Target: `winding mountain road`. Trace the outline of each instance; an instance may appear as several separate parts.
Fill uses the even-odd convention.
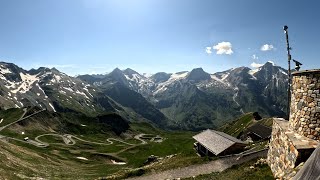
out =
[[[1,131],[9,126],[13,125],[14,124],[19,122],[28,118],[44,111],[45,109],[38,111],[25,117],[24,117],[27,112],[27,108],[24,108],[23,111],[23,113],[19,119],[4,126],[0,127],[0,131]],[[48,145],[44,144],[43,144],[33,140],[29,140],[27,141],[16,138],[0,135],[0,139],[9,139],[21,142],[30,144],[34,145],[38,147],[45,147]]]
[[[147,134],[139,134],[134,137],[134,138],[142,142],[140,143],[142,144],[146,144],[148,143],[144,140],[140,138],[142,137]]]
[[[1,131],[5,128],[11,125],[20,121],[24,119],[25,118],[23,118],[27,111],[27,108],[24,108],[23,111],[23,113],[19,119],[15,121],[1,127],[0,126],[0,131]],[[1,122],[4,120],[3,118]]]
[[[75,145],[76,143],[76,141],[74,139],[84,142],[92,144],[103,145],[111,145],[116,141],[130,146],[134,146],[143,144],[147,144],[147,142],[141,138],[141,137],[146,134],[139,134],[134,137],[136,139],[141,141],[141,143],[139,144],[134,144],[128,143],[124,141],[118,139],[112,138],[108,138],[105,140],[109,143],[99,142],[97,142],[85,140],[78,137],[74,135],[68,134],[63,134],[65,135],[51,133],[47,134],[43,134],[36,137],[35,140],[38,144],[41,144],[41,147],[45,147],[49,146],[49,143],[41,141],[39,138],[45,136],[52,136],[61,137],[65,144],[68,145]]]
[[[126,142],[122,140],[113,138],[108,138],[107,137],[106,142],[96,142],[82,139],[74,135],[68,134],[63,134],[47,133],[49,134],[44,134],[37,136],[34,140],[30,139],[24,140],[17,138],[0,135],[0,139],[12,140],[33,145],[37,147],[44,148],[49,146],[50,144],[47,142],[41,141],[39,138],[46,136],[53,136],[62,138],[63,142],[67,145],[71,146],[76,144],[76,140],[81,141],[87,143],[101,145],[111,145],[115,142],[117,142],[128,145],[129,147],[123,149],[116,153],[119,153],[139,145],[148,144],[146,143],[148,142],[141,138],[147,134],[139,134],[134,136],[134,138],[142,142],[140,143],[134,144]],[[20,118],[19,119],[4,126],[0,127],[0,131],[9,126],[19,122],[44,111],[45,110],[41,110],[25,117],[24,117],[27,112],[27,111],[26,107],[22,110],[24,111]],[[156,138],[162,138],[158,135],[152,138],[158,137]],[[1,122],[3,121],[1,118]]]
[[[43,134],[36,137],[35,140],[30,140],[32,139],[27,140],[27,141],[16,138],[0,135],[0,139],[4,139],[4,138],[13,140],[17,141],[34,145],[38,147],[45,147],[49,146],[49,143],[39,140],[40,137],[47,136],[52,136],[61,137],[65,144],[68,145],[75,145],[76,143],[75,139],[84,142],[93,144],[104,145],[111,145],[116,141],[130,146],[134,146],[142,144],[146,144],[148,143],[144,140],[140,138],[146,134],[139,134],[134,137],[136,139],[142,142],[140,144],[136,144],[128,143],[119,139],[111,138],[106,139],[107,143],[97,142],[85,140],[78,137],[74,135],[68,134],[63,134],[65,135],[50,133],[48,134]],[[27,112],[27,108],[23,108],[23,113],[19,119],[15,121],[1,127],[0,126],[0,131],[1,131],[9,126],[10,126],[21,121],[33,116],[44,111],[45,109],[36,112],[25,117],[24,117]],[[3,119],[1,119],[2,123]]]
[[[0,131],[1,131],[5,128],[19,122],[28,118],[44,111],[45,109],[38,111],[25,117],[24,117],[27,112],[27,108],[24,108],[23,110],[24,112],[19,119],[4,126],[0,127]]]

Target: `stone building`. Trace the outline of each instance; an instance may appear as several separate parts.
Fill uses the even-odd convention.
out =
[[[272,131],[268,154],[268,163],[275,177],[282,179],[291,179],[299,169],[297,168],[299,164],[306,161],[310,156],[319,143],[320,139],[320,70],[308,70],[304,71],[300,71],[292,73],[292,89],[290,107],[290,116],[289,121],[275,117],[273,124]]]
[[[293,77],[292,82],[291,109],[290,114],[290,126],[294,131],[303,136],[316,140],[320,140],[320,92],[319,94],[320,86],[320,70],[312,70],[310,71],[304,71],[300,72],[292,73]]]

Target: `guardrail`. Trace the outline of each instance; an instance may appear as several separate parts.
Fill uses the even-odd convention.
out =
[[[264,149],[251,152],[247,152],[245,151],[237,154],[233,154],[222,156],[217,156],[220,158],[234,157],[238,156],[242,157],[258,153],[264,151],[268,150],[270,148],[264,148]]]

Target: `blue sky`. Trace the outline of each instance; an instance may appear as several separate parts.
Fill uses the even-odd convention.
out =
[[[282,29],[284,25],[288,25],[293,58],[303,62],[302,69],[320,68],[319,52],[320,48],[320,20],[319,2],[315,0],[304,1],[292,0],[270,0],[266,1],[248,0],[107,0],[9,0],[0,0],[0,60],[14,63],[26,69],[42,66],[54,67],[71,75],[90,73],[102,73],[109,72],[116,67],[123,69],[129,67],[141,73],[172,72],[187,70],[198,67],[203,67],[206,71],[211,73],[239,66],[250,66],[253,62],[260,64],[270,60],[283,67],[287,68],[285,40],[285,36]],[[206,52],[207,47],[211,48]]]

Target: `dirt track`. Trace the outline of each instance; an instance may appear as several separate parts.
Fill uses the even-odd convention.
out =
[[[215,172],[220,172],[225,170],[229,168],[234,165],[243,163],[255,158],[260,157],[266,157],[267,153],[267,150],[265,150],[245,156],[241,157],[242,156],[237,156],[227,157],[223,158],[203,164],[193,165],[187,167],[174,169],[148,175],[138,177],[130,178],[128,179],[133,180],[158,180],[167,179],[184,178],[196,176],[203,174],[209,174]]]

